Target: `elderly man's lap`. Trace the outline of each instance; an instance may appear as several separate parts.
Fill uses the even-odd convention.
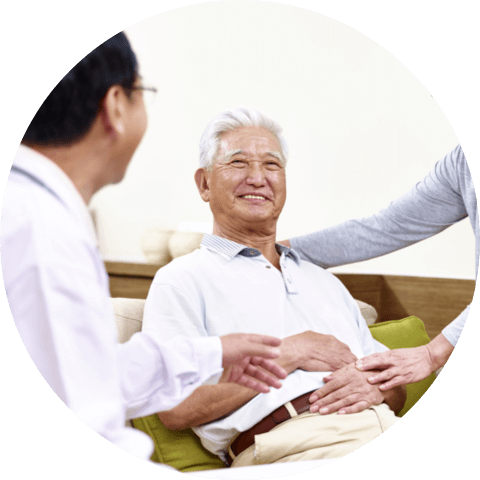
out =
[[[395,423],[398,419],[386,404],[382,404],[370,408],[356,414],[342,415],[337,414],[325,415],[306,413],[295,417],[277,426],[269,432],[255,437],[255,443],[237,456],[233,462],[232,467],[255,465],[294,461],[341,457],[359,448],[375,438]]]

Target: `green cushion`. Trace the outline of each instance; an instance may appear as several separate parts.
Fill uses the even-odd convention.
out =
[[[221,468],[225,467],[225,464],[215,455],[205,449],[198,438],[190,428],[182,431],[172,431],[167,429],[159,419],[158,415],[154,414],[149,416],[136,419],[132,421],[134,427],[146,433],[153,439],[155,448],[151,458],[152,461],[159,463],[167,464],[183,472]]]
[[[375,324],[369,326],[372,336],[381,343],[391,349],[415,347],[425,345],[431,341],[427,334],[423,322],[415,316],[411,316],[404,319],[388,321]],[[435,379],[435,374],[432,373],[429,377],[419,382],[407,385],[407,399],[404,406],[398,415],[401,417],[417,402],[428,389]]]
[[[198,438],[191,429],[180,431],[172,431],[164,427],[157,414],[133,420],[134,427],[145,432],[154,440],[155,450],[151,458],[152,461],[167,464],[183,472],[221,468],[225,466],[219,458],[205,449]],[[422,321],[416,317],[410,317],[400,320],[388,321],[368,326],[373,337],[391,349],[415,347],[426,344],[430,341]],[[434,381],[436,375],[432,374],[429,378],[415,384],[407,385],[407,400],[399,416],[404,415],[418,400]]]

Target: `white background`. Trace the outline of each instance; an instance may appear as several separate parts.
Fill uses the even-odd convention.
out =
[[[109,260],[142,259],[141,242],[147,228],[175,229],[180,222],[212,223],[212,215],[208,205],[201,200],[193,180],[194,171],[198,168],[198,145],[201,134],[209,120],[224,109],[245,104],[261,109],[277,120],[283,128],[290,152],[287,170],[287,201],[278,225],[278,239],[288,238],[376,212],[409,189],[430,171],[435,163],[459,143],[454,131],[432,95],[405,66],[376,42],[340,22],[301,8],[267,2],[211,2],[174,10],[128,27],[126,32],[139,59],[141,75],[160,90],[157,100],[149,109],[149,128],[121,184],[104,188],[92,201],[99,229],[101,251]],[[443,234],[399,252],[364,263],[339,267],[336,271],[470,278],[474,279],[474,240],[470,223],[464,220]]]

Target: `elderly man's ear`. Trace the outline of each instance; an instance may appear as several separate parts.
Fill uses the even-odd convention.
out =
[[[208,172],[203,168],[199,168],[195,173],[195,181],[200,195],[205,202],[209,202],[210,192],[209,180],[210,180]]]

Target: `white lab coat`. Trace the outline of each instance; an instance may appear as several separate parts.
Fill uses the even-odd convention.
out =
[[[125,427],[125,420],[172,408],[185,398],[199,385],[217,381],[222,371],[222,352],[219,337],[212,337],[194,341],[179,337],[167,344],[160,344],[147,334],[138,332],[125,344],[117,344],[114,316],[109,296],[108,276],[98,250],[92,221],[85,203],[67,175],[53,162],[31,149],[20,145],[7,184],[1,220],[1,259],[6,292],[15,323],[26,348],[40,372],[51,387],[73,412],[98,433],[132,454],[148,459],[152,452],[152,441],[140,431]]]

